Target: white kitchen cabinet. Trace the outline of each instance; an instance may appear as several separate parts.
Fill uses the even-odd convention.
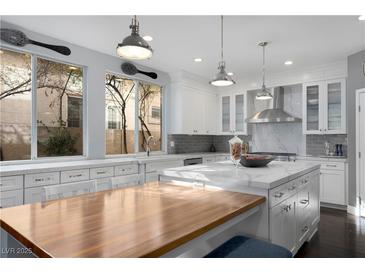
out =
[[[28,188],[24,190],[24,204],[34,203],[42,201],[42,199],[43,187],[31,187],[33,188]]]
[[[170,133],[173,134],[206,135],[216,135],[217,115],[216,107],[217,105],[217,95],[211,92],[203,90],[198,87],[192,87],[192,86],[179,83],[172,84],[173,93],[171,95],[171,100]]]
[[[18,190],[1,191],[0,194],[0,208],[2,208],[20,205],[23,204],[23,189],[16,189]]]
[[[321,169],[321,175],[320,182],[321,192],[320,190],[321,195],[320,200],[322,202],[340,205],[346,205],[346,186],[344,178],[345,178],[345,171],[341,170]]]
[[[346,134],[346,83],[345,79],[337,79],[333,80],[321,81],[303,84],[303,134]]]
[[[236,134],[247,135],[247,125],[246,121],[247,115],[247,94],[245,91],[244,93],[240,93],[228,95],[224,95],[220,96],[219,101],[219,134]]]
[[[89,169],[81,169],[79,170],[73,170],[61,171],[61,183],[66,183],[77,182],[82,181],[89,180]]]
[[[91,168],[90,171],[90,179],[95,179],[102,178],[113,177],[114,175],[114,167],[100,167],[98,168]]]
[[[15,175],[17,176],[12,176],[0,177],[0,191],[7,191],[11,190],[22,189],[23,187],[23,175]]]
[[[296,245],[296,241],[297,237],[296,232],[296,221],[295,210],[297,198],[297,195],[294,195],[289,198],[281,203],[270,209],[270,226],[271,242],[278,245],[285,247],[292,252],[294,252]]]

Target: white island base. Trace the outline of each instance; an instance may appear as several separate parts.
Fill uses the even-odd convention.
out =
[[[224,242],[237,235],[243,235],[269,241],[286,248],[295,254],[304,243],[310,240],[317,230],[320,217],[319,191],[320,165],[302,162],[285,162],[273,161],[267,167],[257,168],[236,167],[229,161],[208,164],[166,169],[158,172],[160,181],[167,181],[179,184],[189,184],[195,187],[207,187],[220,188],[225,190],[260,195],[266,197],[266,202],[255,210],[245,213],[180,247],[166,254],[165,257],[202,257]]]

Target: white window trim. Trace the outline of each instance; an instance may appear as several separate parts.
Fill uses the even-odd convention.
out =
[[[147,81],[138,77],[134,77],[118,72],[107,70],[105,74],[112,74],[119,77],[129,79],[135,82],[134,91],[136,100],[135,101],[135,123],[134,138],[136,141],[134,144],[134,149],[135,153],[125,154],[106,154],[106,138],[104,146],[105,150],[105,159],[112,158],[123,158],[138,157],[146,155],[146,152],[138,152],[139,146],[139,127],[138,112],[139,108],[138,103],[139,93],[138,88],[140,83],[153,84],[157,85],[161,87],[161,106],[160,110],[161,120],[161,151],[152,151],[150,154],[151,156],[156,155],[164,155],[168,154],[167,151],[167,121],[165,113],[166,113],[167,96],[165,96],[165,88],[166,86],[161,83],[157,81]],[[104,128],[108,128],[106,124]]]
[[[13,46],[1,45],[1,48],[23,54],[28,54],[31,58],[31,130],[31,158],[23,160],[16,160],[0,161],[1,165],[11,165],[28,164],[48,162],[57,162],[79,160],[83,160],[87,159],[88,152],[87,149],[88,140],[87,131],[88,126],[87,121],[87,113],[88,115],[87,106],[87,67],[76,63],[72,63],[62,60],[34,53],[28,50],[22,50],[18,48]],[[67,156],[37,157],[37,153],[37,60],[38,58],[67,65],[80,67],[83,72],[83,118],[82,122],[83,130],[83,155]]]

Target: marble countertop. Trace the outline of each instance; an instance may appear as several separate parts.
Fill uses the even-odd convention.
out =
[[[345,164],[348,160],[347,157],[343,156],[330,156],[322,155],[318,156],[308,155],[299,155],[295,157],[297,158],[295,159],[300,160],[305,160],[322,161],[339,162],[345,162]]]
[[[228,155],[228,153],[200,153],[178,154],[156,154],[149,157],[140,155],[136,156],[99,159],[91,160],[84,159],[76,160],[71,160],[48,162],[39,162],[22,164],[10,165],[0,165],[0,176],[9,176],[21,174],[27,174],[45,172],[53,172],[63,170],[74,170],[78,169],[99,167],[112,166],[127,164],[145,164],[154,162],[158,161],[183,160],[189,158],[200,157],[215,156]]]
[[[274,161],[270,163],[265,167],[257,168],[249,168],[241,166],[235,167],[231,161],[220,162],[200,165],[171,168],[159,171],[158,172],[162,177],[168,180],[179,180],[188,182],[201,183],[211,186],[226,189],[224,190],[237,189],[237,186],[262,188],[267,189],[271,189],[290,181],[298,177],[320,168],[320,163],[302,162],[288,162]]]

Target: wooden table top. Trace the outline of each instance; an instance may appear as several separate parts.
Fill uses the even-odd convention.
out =
[[[155,182],[140,186],[115,190],[105,191],[64,199],[42,203],[29,204],[0,210],[0,226],[40,257],[158,257],[238,215],[264,202],[264,197],[248,194],[209,189],[197,188]]]

